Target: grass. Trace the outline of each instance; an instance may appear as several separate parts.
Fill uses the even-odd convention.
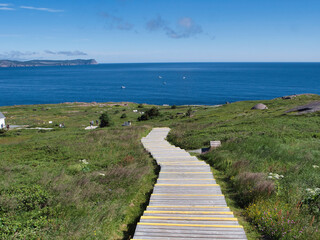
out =
[[[129,103],[127,104],[87,104],[81,103],[1,107],[0,110],[6,115],[8,124],[27,124],[33,127],[53,127],[52,131],[40,130],[14,130],[0,135],[0,237],[7,239],[128,239],[133,232],[135,224],[148,201],[149,195],[156,178],[158,169],[151,157],[145,152],[140,142],[141,137],[146,135],[153,126],[169,126],[172,130],[167,138],[170,142],[185,149],[208,147],[210,140],[221,140],[223,146],[200,157],[213,167],[215,176],[220,184],[229,204],[244,226],[249,239],[271,238],[276,239],[319,239],[319,196],[312,194],[312,190],[320,186],[320,170],[313,165],[320,166],[320,112],[305,115],[285,114],[285,110],[320,99],[317,95],[297,97],[291,100],[274,99],[262,102],[268,106],[269,110],[250,110],[258,101],[237,102],[219,107],[205,106],[193,106],[190,111],[188,106],[178,106],[174,108],[159,106],[160,116],[144,121],[137,121],[138,117],[153,106]],[[107,112],[114,125],[110,127],[88,131],[84,130],[91,120],[97,120],[103,112]],[[270,172],[285,176],[280,179],[270,178]],[[132,121],[132,127],[120,127],[124,121]],[[64,123],[66,128],[58,128],[59,123]],[[286,225],[289,220],[295,222]],[[137,108],[138,114],[132,111]]]
[[[136,126],[129,128],[116,128],[100,129],[93,131],[85,131],[83,126],[91,120],[88,116],[97,118],[100,113],[97,109],[84,109],[77,107],[76,113],[73,107],[56,105],[47,110],[41,110],[43,106],[9,107],[1,110],[8,116],[8,122],[17,124],[21,123],[44,127],[49,120],[57,123],[64,121],[66,128],[61,129],[55,126],[53,131],[31,130],[16,130],[10,131],[0,137],[0,152],[1,156],[0,169],[0,238],[7,239],[117,239],[128,238],[132,231],[132,227],[143,210],[146,200],[156,178],[157,170],[153,161],[145,152],[140,143],[141,138],[150,128],[142,126]],[[103,110],[111,111],[117,107],[112,107]],[[88,164],[82,162],[85,158]],[[41,109],[36,111],[31,109]]]

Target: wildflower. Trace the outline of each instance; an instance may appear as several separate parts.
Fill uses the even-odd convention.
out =
[[[78,161],[84,164],[89,164],[89,161],[88,163],[86,159],[83,159]]]
[[[311,167],[315,168],[319,168],[319,166],[318,165],[314,165]]]
[[[101,176],[105,176],[105,174],[103,173],[97,173]]]

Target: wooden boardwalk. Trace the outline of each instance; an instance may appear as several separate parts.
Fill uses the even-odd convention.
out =
[[[216,184],[211,171],[209,165],[193,156],[191,156],[184,150],[169,144],[165,139],[170,129],[168,128],[154,128],[146,137],[141,140],[144,146],[154,157],[161,168],[160,173],[148,206],[137,225],[133,239],[147,240],[148,239],[170,239],[174,240],[191,239],[247,239],[244,231],[226,204],[224,196],[222,195],[220,187]]]

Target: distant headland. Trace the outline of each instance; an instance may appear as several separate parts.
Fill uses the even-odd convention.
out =
[[[73,60],[38,60],[22,61],[4,60],[0,60],[0,67],[28,67],[47,66],[66,66],[85,65],[93,65],[98,64],[96,60],[94,59],[77,59]]]

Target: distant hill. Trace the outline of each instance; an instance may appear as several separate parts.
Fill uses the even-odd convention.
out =
[[[91,65],[98,64],[95,59],[90,59],[86,60],[82,59],[77,59],[73,60],[38,60],[22,61],[2,60],[0,60],[0,67],[26,67],[45,66],[65,66],[84,65]]]

